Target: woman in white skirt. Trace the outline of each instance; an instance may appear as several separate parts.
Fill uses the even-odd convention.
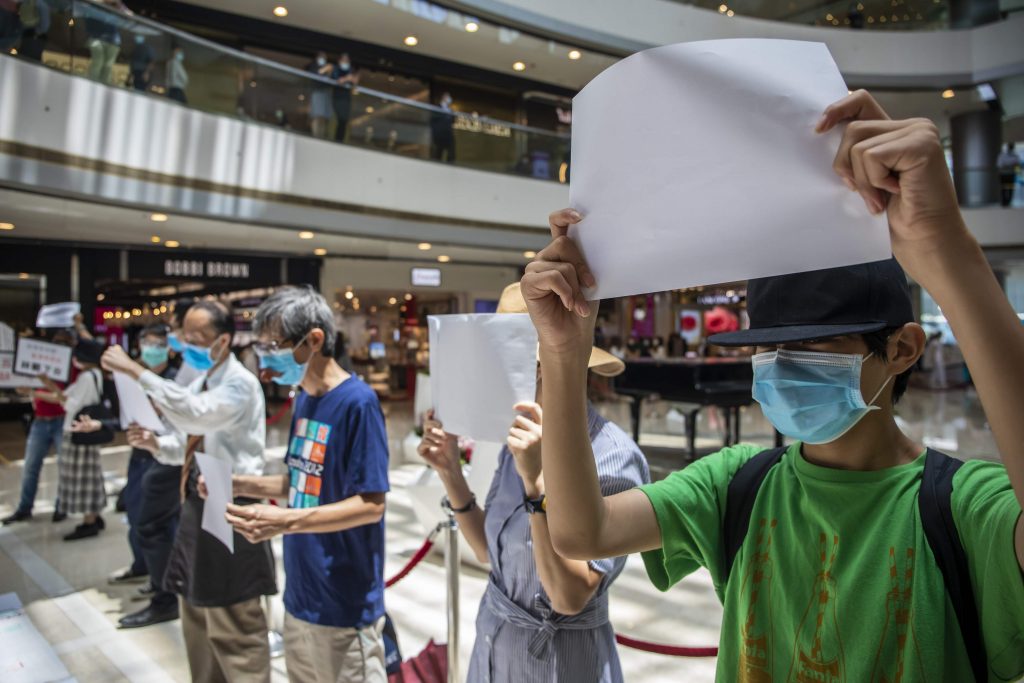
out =
[[[46,380],[47,388],[63,406],[68,417],[65,421],[62,445],[58,461],[58,495],[60,511],[66,514],[84,514],[84,520],[71,532],[63,537],[66,542],[98,535],[106,526],[100,514],[106,504],[106,498],[99,445],[82,445],[73,443],[72,434],[98,431],[104,426],[100,421],[86,415],[74,419],[83,408],[100,403],[102,399],[103,378],[99,365],[104,346],[95,340],[80,339],[74,349],[72,363],[79,373],[72,383],[63,389]]]

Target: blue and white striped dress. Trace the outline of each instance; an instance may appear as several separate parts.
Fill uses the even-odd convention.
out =
[[[506,446],[500,454],[498,467],[486,500],[485,525],[491,571],[490,582],[480,606],[476,624],[477,635],[466,680],[470,683],[617,683],[623,680],[611,626],[608,621],[608,589],[625,565],[625,557],[590,562],[591,567],[605,575],[587,607],[579,615],[567,616],[554,613],[542,586],[534,560],[529,519],[523,504],[524,488],[515,468],[514,458]],[[589,430],[602,492],[606,496],[631,489],[650,480],[647,462],[636,444],[620,428],[601,417],[590,405],[588,409]]]

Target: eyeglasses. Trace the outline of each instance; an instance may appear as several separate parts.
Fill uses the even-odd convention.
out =
[[[297,348],[303,344],[308,336],[308,332],[307,335],[303,336],[300,340],[289,347],[283,345],[290,343],[287,341],[281,341],[273,340],[266,342],[253,342],[252,347],[257,356],[264,356],[273,354],[286,348],[291,349]]]

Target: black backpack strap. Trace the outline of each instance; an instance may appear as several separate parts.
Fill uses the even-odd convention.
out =
[[[970,577],[967,557],[955,525],[951,503],[954,475],[963,462],[934,450],[927,449],[919,497],[919,508],[923,529],[936,562],[942,573],[946,590],[954,608],[975,680],[980,683],[988,680],[988,666],[975,597]]]
[[[735,558],[747,535],[753,506],[759,489],[770,469],[778,463],[788,448],[781,447],[762,451],[751,458],[738,469],[729,483],[727,491],[725,516],[723,522],[722,532],[725,560],[723,576],[727,579],[730,574]]]

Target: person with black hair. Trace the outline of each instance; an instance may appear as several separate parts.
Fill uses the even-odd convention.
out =
[[[259,380],[234,357],[230,347],[234,332],[234,315],[224,303],[204,299],[189,308],[183,324],[184,361],[203,373],[186,388],[162,378],[133,361],[119,346],[110,347],[103,357],[103,368],[124,373],[138,380],[161,414],[171,425],[189,436],[184,455],[181,488],[183,498],[180,521],[163,582],[164,589],[180,596],[179,610],[192,680],[225,680],[270,681],[270,660],[266,618],[259,599],[277,592],[273,555],[268,542],[251,543],[236,532],[232,554],[217,538],[201,530],[204,502],[197,492],[198,469],[193,455],[198,451],[230,461],[234,474],[261,475],[264,467],[265,425],[265,403]],[[255,500],[238,498],[235,503],[250,504]]]
[[[924,119],[892,121],[869,94],[860,90],[825,108],[815,132],[842,130],[833,169],[864,200],[871,214],[887,214],[894,260],[751,280],[748,287],[749,329],[712,336],[711,344],[755,347],[753,393],[770,423],[795,442],[777,450],[741,444],[710,455],[656,483],[603,498],[585,430],[585,366],[595,309],[582,292],[597,282],[567,230],[583,218],[571,208],[550,215],[553,242],[528,266],[522,287],[538,334],[547,420],[542,451],[552,543],[563,556],[582,560],[641,551],[651,581],[663,591],[702,566],[709,570],[724,609],[717,666],[718,680],[939,681],[1010,681],[1024,674],[1024,617],[1024,420],[1024,329],[960,212],[937,127]],[[924,447],[901,431],[893,408],[925,346],[925,334],[915,319],[906,275],[921,285],[942,309],[970,369],[1002,462],[961,461]]]

